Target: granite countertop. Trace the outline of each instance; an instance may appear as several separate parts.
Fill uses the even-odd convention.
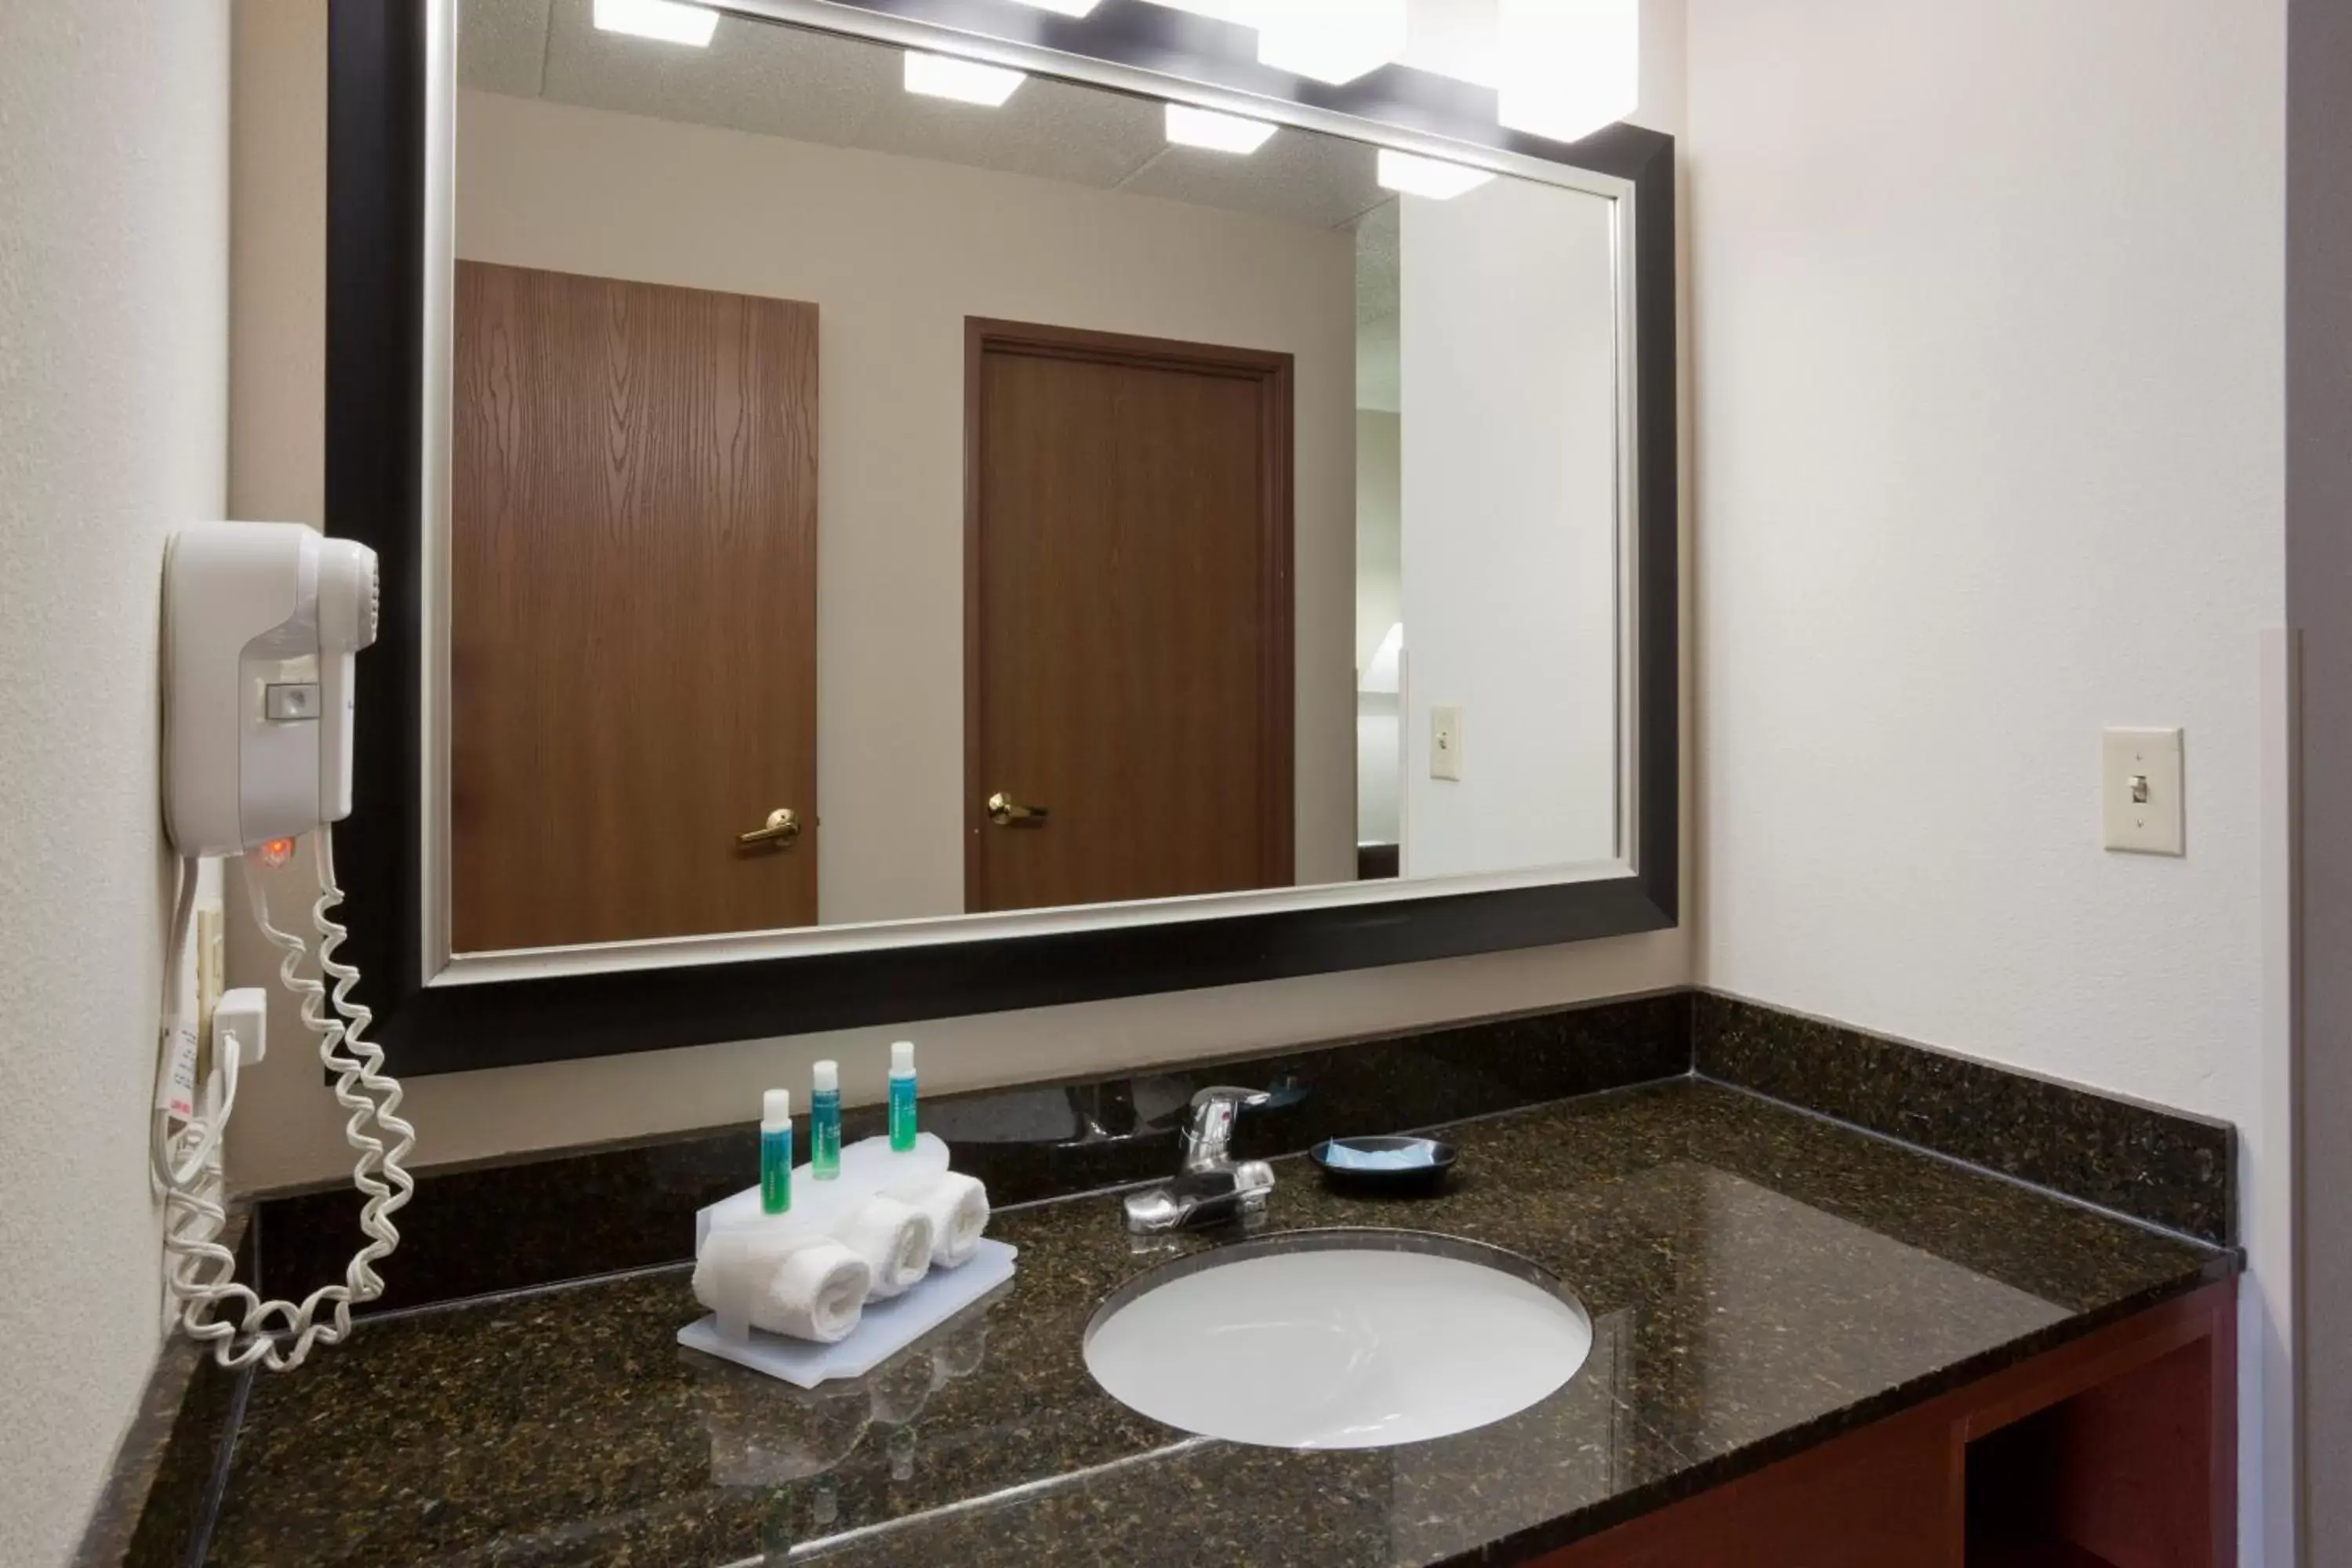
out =
[[[1389,1449],[1298,1453],[1189,1436],[1130,1412],[1096,1387],[1081,1363],[1081,1336],[1097,1305],[1121,1282],[1204,1238],[1139,1249],[1122,1230],[1118,1199],[1097,1194],[1003,1213],[991,1232],[1023,1249],[1012,1286],[863,1380],[804,1392],[678,1348],[675,1331],[698,1314],[681,1268],[374,1321],[296,1373],[256,1381],[207,1559],[215,1564],[616,1563],[701,1565],[805,1560],[845,1564],[1246,1562],[1365,1565],[1517,1561],[1586,1535],[2234,1271],[2236,1257],[1705,1081],[1682,1079],[1459,1124],[1460,1168],[1444,1194],[1391,1201],[1334,1196],[1303,1160],[1282,1160],[1267,1229],[1361,1225],[1433,1230],[1501,1245],[1559,1274],[1593,1314],[1592,1357],[1561,1390],[1514,1417],[1468,1434]]]

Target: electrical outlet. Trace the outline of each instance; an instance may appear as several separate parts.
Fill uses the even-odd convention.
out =
[[[2110,850],[2171,856],[2185,855],[2182,731],[2176,729],[2111,729],[2104,731],[2102,744],[2102,795],[2105,847]]]
[[[1433,779],[1460,781],[1463,777],[1464,710],[1457,706],[1433,706],[1431,710],[1430,773]]]
[[[199,1042],[211,1041],[213,1021],[225,988],[225,915],[221,903],[207,900],[194,910],[196,1004],[195,1025]],[[203,1066],[209,1071],[210,1052],[202,1051]]]

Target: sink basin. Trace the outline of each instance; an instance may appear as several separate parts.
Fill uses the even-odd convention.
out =
[[[1499,1420],[1546,1398],[1579,1371],[1592,1346],[1590,1319],[1573,1295],[1536,1265],[1497,1247],[1425,1233],[1371,1229],[1305,1231],[1211,1248],[1137,1278],[1107,1300],[1089,1324],[1084,1348],[1088,1371],[1104,1389],[1135,1411],[1186,1432],[1286,1449],[1391,1447],[1460,1433]]]

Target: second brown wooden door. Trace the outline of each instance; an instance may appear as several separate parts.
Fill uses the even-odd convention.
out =
[[[1294,879],[1292,799],[1291,362],[1286,354],[973,320],[967,331],[966,908],[973,912],[1155,898],[1287,885]],[[990,813],[992,796],[1035,816]]]
[[[461,261],[457,275],[452,483],[451,852],[453,945],[467,952],[800,926],[817,921],[815,761],[817,309],[807,304]],[[743,848],[735,840],[782,806],[796,812],[800,841]]]

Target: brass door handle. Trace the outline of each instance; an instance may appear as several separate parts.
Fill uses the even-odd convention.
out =
[[[789,847],[800,837],[801,827],[795,812],[791,807],[779,807],[769,814],[762,827],[737,835],[739,846],[750,847],[766,844]]]
[[[1007,794],[999,791],[988,799],[986,809],[991,821],[999,826],[1010,826],[1017,822],[1029,821],[1041,822],[1048,816],[1047,808],[1041,806],[1025,806],[1016,802]]]

